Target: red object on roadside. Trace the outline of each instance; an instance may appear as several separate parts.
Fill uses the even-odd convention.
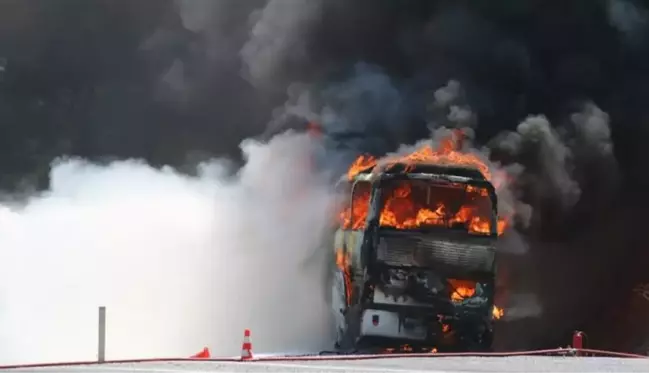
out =
[[[577,356],[580,356],[581,354],[580,350],[584,348],[583,337],[584,339],[584,333],[580,331],[576,331],[573,333],[572,342],[572,347],[577,350],[576,353]]]
[[[250,341],[250,331],[249,329],[245,329],[244,334],[244,339],[242,345],[241,360],[249,360],[253,359],[252,346],[251,342]]]
[[[199,359],[209,359],[211,356],[210,352],[208,347],[204,347],[204,349],[198,353],[190,357],[190,358]]]

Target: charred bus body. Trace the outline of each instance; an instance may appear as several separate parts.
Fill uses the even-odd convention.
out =
[[[493,185],[476,169],[425,165],[393,164],[383,169],[368,169],[343,182],[348,197],[334,241],[336,263],[334,275],[332,304],[337,326],[336,347],[343,350],[407,348],[406,350],[425,351],[435,349],[439,351],[485,351],[491,348],[493,332],[496,262],[495,244],[498,236],[497,199]]]

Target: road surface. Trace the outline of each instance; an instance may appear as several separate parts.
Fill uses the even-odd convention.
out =
[[[97,365],[69,367],[14,369],[13,372],[56,373],[173,373],[226,372],[347,372],[360,373],[364,372],[407,373],[452,373],[505,372],[636,372],[649,372],[649,359],[546,357],[541,356],[533,357],[522,356],[520,357],[448,357],[426,358],[397,358],[351,361],[297,361],[275,362],[173,362]]]

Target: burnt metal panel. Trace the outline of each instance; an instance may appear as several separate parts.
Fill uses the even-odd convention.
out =
[[[382,231],[380,235],[377,250],[377,259],[390,266],[408,266],[436,269],[446,272],[466,272],[491,273],[495,271],[495,262],[496,258],[495,247],[489,239],[470,237],[466,234],[460,235],[451,235],[405,231]]]

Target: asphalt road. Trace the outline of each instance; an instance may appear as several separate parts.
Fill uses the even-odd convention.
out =
[[[649,359],[595,358],[548,357],[438,357],[436,358],[397,358],[350,361],[300,361],[278,362],[176,362],[154,363],[117,364],[94,366],[61,367],[16,369],[10,371],[23,373],[27,372],[88,373],[156,373],[221,372],[350,372],[358,373],[368,372],[404,373],[408,372],[437,373],[520,372],[649,372]]]

